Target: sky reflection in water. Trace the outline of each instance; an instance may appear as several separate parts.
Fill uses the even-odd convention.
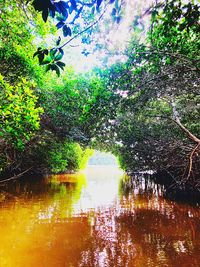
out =
[[[121,173],[116,167],[90,166],[85,173],[74,175],[57,175],[40,181],[36,179],[35,183],[25,182],[17,183],[7,188],[7,197],[0,202],[0,267],[35,266],[49,267],[54,266],[58,267],[63,266],[107,267],[118,266],[122,267],[175,266],[185,267],[194,266],[199,267],[200,257],[200,208],[178,203],[167,200],[162,197],[162,187],[145,180],[140,176],[131,181]]]

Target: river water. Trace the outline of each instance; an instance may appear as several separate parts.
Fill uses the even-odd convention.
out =
[[[115,167],[90,166],[84,173],[52,176],[42,179],[33,178],[15,182],[1,188],[0,201],[0,267],[15,267],[73,267],[83,266],[88,267],[135,267],[154,267],[158,266],[165,267],[171,266],[176,267],[200,267],[200,208],[167,200],[163,196],[163,188],[145,179],[140,175],[130,179]]]

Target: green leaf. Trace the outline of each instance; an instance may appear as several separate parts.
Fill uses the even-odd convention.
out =
[[[53,60],[54,59],[56,52],[57,54],[58,49],[56,48],[52,48],[50,51],[50,56]]]
[[[58,75],[59,78],[60,75],[60,71],[59,67],[55,64],[51,64],[51,70],[55,70],[57,75]]]
[[[41,64],[44,58],[44,54],[42,53],[40,53],[38,54],[39,64]]]
[[[42,19],[43,17],[44,22],[46,22],[48,17],[48,9],[44,9],[46,10],[43,10],[42,15]]]
[[[49,53],[48,49],[44,49],[43,52],[44,54],[48,55],[48,51]]]
[[[57,39],[56,44],[58,47],[61,41],[61,37],[59,36],[58,41]]]
[[[103,0],[97,0],[97,8],[98,10]]]
[[[57,61],[56,63],[63,71],[66,64],[60,61]]]
[[[59,55],[55,56],[55,61],[61,60],[63,56],[62,54],[57,54]]]
[[[47,58],[43,60],[40,64],[40,65],[44,65],[48,64],[52,61],[51,58],[47,57]]]
[[[117,12],[116,8],[113,8],[112,13],[111,12],[112,16],[115,16]]]
[[[33,54],[33,58],[40,53],[37,51]]]
[[[77,8],[76,0],[70,0],[71,6],[75,11]]]
[[[51,64],[49,64],[48,66],[47,64],[45,71],[48,72],[51,68]]]
[[[62,53],[58,53],[60,54],[56,55],[54,59],[57,61],[58,60],[62,59],[63,55]]]
[[[71,32],[70,26],[69,28],[67,25],[64,25],[62,29],[63,29],[63,33],[64,37],[71,36],[72,33]]]

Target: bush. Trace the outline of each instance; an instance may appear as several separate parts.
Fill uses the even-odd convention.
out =
[[[87,148],[85,149],[81,148],[81,147],[78,143],[68,142],[66,141],[62,142],[58,142],[57,140],[53,143],[47,143],[43,146],[40,145],[36,150],[36,153],[40,162],[40,167],[41,165],[42,169],[46,169],[48,172],[55,173],[71,171],[77,171],[85,168],[87,164],[89,157],[93,154],[93,150]]]

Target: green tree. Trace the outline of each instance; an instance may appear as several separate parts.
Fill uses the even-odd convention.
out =
[[[133,40],[127,51],[128,60],[125,64],[114,70],[111,76],[111,83],[122,96],[121,106],[118,110],[118,115],[111,127],[111,131],[116,131],[115,142],[119,144],[116,150],[120,155],[121,160],[124,167],[129,170],[148,169],[167,171],[175,180],[177,185],[181,187],[190,186],[194,187],[198,186],[199,164],[199,149],[200,143],[198,135],[200,130],[199,119],[199,38],[199,8],[198,4],[187,3],[179,1],[167,1],[160,5],[155,6],[152,13],[152,19],[148,37],[145,43],[139,43]]]
[[[2,157],[7,160],[2,160],[2,162],[7,161],[10,163],[15,159],[15,150],[22,150],[27,142],[34,136],[34,132],[39,129],[40,125],[40,116],[43,111],[42,107],[37,107],[37,98],[33,90],[33,84],[29,82],[23,78],[14,86],[12,86],[4,80],[2,75],[0,75],[0,88],[1,92],[0,101],[0,118],[1,130],[0,128],[1,152],[5,151]],[[5,166],[1,166],[1,169]]]

